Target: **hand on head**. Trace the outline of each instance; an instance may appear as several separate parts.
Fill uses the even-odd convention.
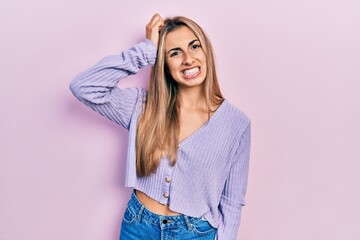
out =
[[[148,39],[152,41],[156,47],[157,49],[158,45],[159,37],[159,33],[164,24],[164,21],[162,17],[157,13],[155,14],[154,14],[149,22],[146,26],[146,39]]]

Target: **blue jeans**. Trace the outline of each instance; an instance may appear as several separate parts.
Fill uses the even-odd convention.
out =
[[[211,226],[205,218],[201,217],[198,218],[189,216],[182,214],[174,216],[159,215],[148,210],[138,199],[134,191],[133,191],[124,214],[121,225],[120,240],[188,240],[192,239],[207,240],[214,240],[217,229]]]

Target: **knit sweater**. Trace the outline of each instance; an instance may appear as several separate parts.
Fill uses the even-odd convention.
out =
[[[140,190],[152,198],[163,204],[167,204],[172,211],[195,217],[204,216],[212,226],[217,228],[217,240],[235,240],[240,223],[242,208],[245,204],[245,196],[247,187],[250,151],[251,122],[249,117],[243,112],[225,99],[210,118],[198,129],[179,143],[176,164],[171,166],[167,157],[161,158],[156,173],[143,177],[136,176],[136,153],[135,144],[138,119],[144,109],[144,105],[147,95],[147,90],[139,87],[117,88],[118,81],[130,75],[135,74],[144,66],[155,64],[157,51],[155,46],[149,39],[145,40],[124,51],[119,54],[106,56],[90,68],[78,74],[70,83],[70,89],[77,99],[97,112],[127,129],[129,133],[125,181],[125,186]]]

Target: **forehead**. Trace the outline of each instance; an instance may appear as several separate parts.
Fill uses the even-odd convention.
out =
[[[165,38],[165,46],[166,50],[176,47],[184,47],[188,46],[189,42],[190,42],[195,39],[198,39],[194,33],[187,27],[186,26],[182,26],[168,33],[167,34]]]

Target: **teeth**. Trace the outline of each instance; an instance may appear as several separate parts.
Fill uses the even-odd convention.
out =
[[[199,72],[199,67],[196,67],[188,70],[182,71],[185,73],[183,74],[187,76],[192,75],[196,73]]]

